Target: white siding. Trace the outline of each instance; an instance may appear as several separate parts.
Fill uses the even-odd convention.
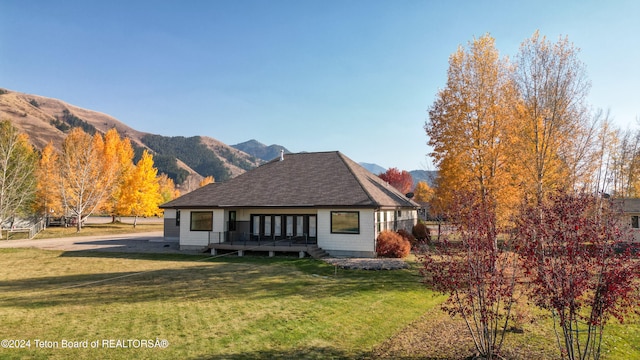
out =
[[[236,221],[250,221],[251,215],[275,215],[279,214],[286,215],[317,215],[317,234],[318,246],[329,252],[348,254],[375,254],[375,240],[378,234],[377,228],[379,225],[383,229],[387,228],[387,224],[391,223],[392,228],[394,216],[398,215],[396,211],[384,210],[379,212],[372,209],[354,209],[350,208],[319,209],[227,209],[213,209],[213,231],[190,231],[191,211],[204,211],[203,209],[181,209],[180,234],[180,247],[186,249],[190,248],[194,249],[206,247],[210,241],[217,242],[220,236],[220,241],[224,241],[223,237],[226,230],[229,210],[236,211]],[[331,211],[359,211],[360,234],[337,234],[331,233]],[[414,210],[403,209],[398,220],[417,220],[417,212]],[[165,212],[165,218],[175,217],[175,211],[168,208]]]
[[[375,238],[374,215],[373,209],[320,209],[318,212],[318,246],[327,251],[364,252],[375,252]],[[360,234],[335,234],[331,233],[331,211],[359,211],[360,230]]]
[[[398,230],[404,227],[406,231],[411,231],[413,226],[418,222],[418,214],[416,209],[411,209],[405,208],[398,210],[381,210],[376,212],[375,219],[376,238],[381,231],[388,230]],[[398,229],[394,229],[394,225],[398,227]]]
[[[175,219],[176,217],[176,209],[164,209],[164,216],[163,214],[164,219]]]
[[[213,234],[210,236],[214,237],[217,243],[219,236],[219,241],[224,241],[224,235],[227,230],[227,226],[228,216],[223,209],[215,209],[213,216]]]
[[[217,242],[217,237],[224,233],[225,229],[225,217],[224,210],[220,209],[215,209],[211,210],[213,213],[213,232],[203,231],[191,231],[190,229],[191,211],[209,211],[201,209],[196,210],[186,209],[181,209],[180,234],[180,248],[195,248],[208,246],[210,239],[215,239]]]
[[[640,228],[634,228],[634,224],[633,217],[637,216],[640,217],[640,213],[628,212],[624,215],[626,215],[628,223],[628,225],[631,229],[632,235],[633,233],[634,238],[633,240],[637,242],[640,242]]]

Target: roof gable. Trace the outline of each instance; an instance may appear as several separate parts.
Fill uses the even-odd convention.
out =
[[[337,152],[326,152],[286,154],[281,162],[278,158],[225,182],[210,184],[160,206],[164,208],[211,207],[389,207],[413,207],[417,205],[391,186],[342,154]]]

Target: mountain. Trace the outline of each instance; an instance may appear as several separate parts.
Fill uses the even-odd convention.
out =
[[[274,159],[280,156],[282,149],[286,154],[291,152],[281,145],[270,145],[268,146],[254,139],[230,146],[250,155],[266,162]]]
[[[291,152],[281,145],[265,145],[254,139],[238,144],[230,146],[211,137],[201,136],[184,137],[180,136],[165,136],[138,131],[112,116],[99,112],[78,107],[57,99],[22,93],[0,88],[0,120],[10,120],[16,128],[29,135],[31,141],[37,149],[41,149],[51,141],[59,151],[68,132],[75,127],[80,127],[86,132],[93,134],[97,132],[103,134],[113,128],[117,129],[119,134],[130,139],[139,158],[144,148],[150,150],[154,153],[154,160],[157,170],[170,176],[183,193],[188,192],[198,187],[200,180],[207,176],[213,176],[216,182],[221,182],[245,172],[278,157],[283,149],[286,154]],[[414,180],[414,185],[419,181],[426,181],[431,187],[438,172],[415,170],[410,172]],[[359,163],[373,174],[384,173],[386,169],[374,163]]]
[[[427,183],[430,187],[434,187],[436,178],[438,174],[438,171],[415,170],[409,171],[409,172],[413,179],[413,187],[415,187],[418,182],[422,181]],[[388,170],[374,163],[367,163],[361,162],[359,164],[372,173],[378,175],[387,171]]]
[[[41,149],[51,141],[59,151],[67,134],[73,127],[80,127],[87,133],[105,133],[114,127],[121,136],[129,138],[139,157],[143,149],[150,149],[154,154],[154,160],[159,172],[169,175],[184,193],[195,189],[202,178],[211,175],[217,181],[222,181],[240,174],[261,164],[260,160],[210,137],[196,136],[188,138],[182,137],[169,137],[142,132],[132,128],[116,118],[103,113],[78,107],[57,99],[16,92],[0,88],[0,120],[8,120],[21,131],[29,135],[31,141],[36,148]]]
[[[376,164],[372,163],[368,163],[360,162],[359,164],[369,171],[370,172],[376,175],[378,175],[387,171],[388,170]]]
[[[414,187],[420,181],[426,182],[430,187],[434,187],[435,183],[435,179],[436,179],[438,175],[438,171],[418,170],[414,170],[409,172],[411,175],[414,181]]]
[[[35,148],[42,149],[47,143],[52,142],[59,149],[70,127],[81,127],[86,131],[92,133],[99,132],[104,133],[112,128],[116,128],[121,136],[129,137],[133,143],[142,146],[140,138],[144,133],[138,131],[110,116],[99,112],[83,109],[59,100],[35,95],[31,95],[0,89],[0,120],[10,120],[16,128],[28,134]]]

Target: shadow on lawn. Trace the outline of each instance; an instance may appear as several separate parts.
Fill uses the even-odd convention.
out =
[[[88,250],[79,250],[67,251],[61,254],[60,257],[105,258],[114,258],[148,260],[157,260],[196,261],[206,258],[213,261],[234,262],[256,262],[271,263],[299,259],[298,253],[280,253],[275,257],[268,257],[266,252],[245,251],[246,256],[242,257],[237,256],[237,251],[222,251],[218,256],[211,256],[209,250],[180,250],[178,242],[164,241],[150,241],[150,239],[142,237],[134,240],[130,237],[123,236],[123,239],[92,240],[81,242],[77,242],[78,245],[87,245],[96,246],[96,248]]]
[[[177,256],[186,260],[198,260],[193,256],[207,257],[207,252],[187,251],[179,250],[179,242],[159,241],[154,237],[142,235],[137,235],[123,234],[121,238],[115,238],[100,240],[94,240],[78,241],[73,244],[95,247],[89,250],[81,250],[67,251],[60,255],[62,257],[97,257],[120,258],[130,258],[156,260],[160,260],[171,259],[163,255]]]
[[[191,358],[194,360],[219,360],[270,359],[290,359],[294,360],[301,359],[309,360],[318,359],[350,359],[373,360],[385,360],[390,358],[375,355],[370,352],[357,351],[355,352],[346,352],[338,349],[326,347],[312,347],[303,349],[292,349],[288,351],[260,351],[228,355],[214,355]],[[410,355],[402,356],[392,356],[393,359],[404,360],[445,360],[450,358],[430,357],[426,357],[423,355]]]
[[[392,275],[387,272],[375,272],[341,271],[334,275],[334,268],[313,260],[228,259],[215,261],[188,261],[183,257],[163,255],[166,260],[185,260],[184,266],[177,268],[140,271],[111,272],[75,275],[39,277],[6,281],[0,281],[0,306],[15,306],[27,308],[36,308],[66,305],[79,305],[133,303],[157,300],[169,301],[174,299],[187,300],[249,300],[271,298],[300,297],[319,298],[348,296],[361,291],[393,291],[403,286],[418,286],[416,280],[406,273]],[[134,257],[129,254],[128,258],[145,258],[150,255],[138,254]],[[74,252],[71,256],[91,255]],[[284,266],[277,262],[294,263]],[[158,254],[151,257],[158,260]]]
[[[240,354],[214,355],[192,358],[195,360],[223,360],[262,359],[369,359],[366,353],[359,352],[355,353],[351,352],[347,353],[338,349],[326,347],[310,347],[312,348],[300,349],[293,349],[286,351],[279,351],[278,350],[249,352]]]

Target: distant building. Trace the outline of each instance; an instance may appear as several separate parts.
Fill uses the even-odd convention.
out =
[[[635,241],[640,241],[640,199],[636,198],[628,198],[620,200],[623,204],[622,206],[626,219],[634,234]]]

